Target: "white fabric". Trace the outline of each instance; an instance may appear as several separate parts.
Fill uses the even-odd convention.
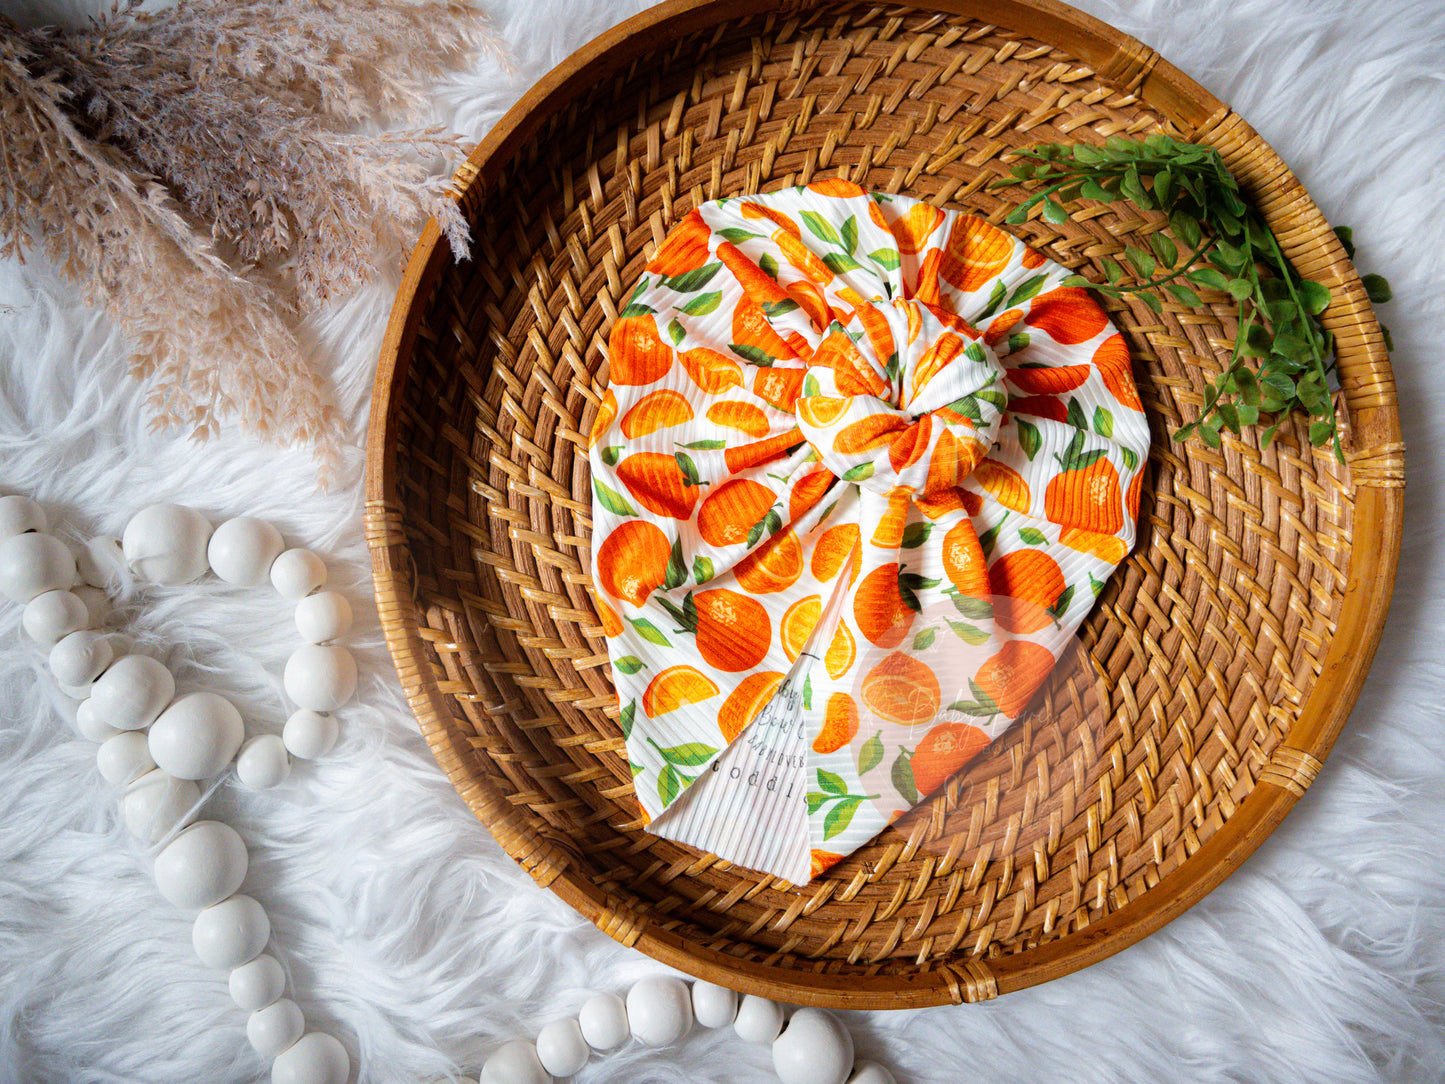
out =
[[[1440,637],[1445,396],[1434,342],[1445,317],[1445,226],[1437,184],[1445,168],[1445,89],[1439,57],[1445,10],[1436,0],[1213,0],[1087,0],[1089,10],[1149,43],[1239,109],[1293,165],[1331,219],[1355,226],[1362,266],[1388,275],[1399,299],[1382,313],[1393,330],[1411,475],[1401,581],[1381,651],[1347,730],[1308,795],[1254,858],[1196,908],[1139,946],[1083,972],[987,1005],[847,1017],[861,1054],[890,1064],[901,1081],[1418,1081],[1445,1078],[1445,879]],[[360,524],[361,444],[372,370],[395,279],[366,290],[313,323],[317,348],[332,367],[353,450],[337,491],[314,496],[305,453],[277,453],[233,436],[204,447],[145,431],[137,388],[123,378],[124,353],[109,326],[41,265],[0,264],[0,486],[37,497],[72,529],[117,532],[129,511],[154,500],[183,500],[214,515],[259,514],[328,559],[334,582],[356,604],[362,706],[347,712],[338,751],[270,794],[223,786],[214,807],[243,832],[254,862],[245,888],[268,909],[303,1012],[344,1039],[367,1082],[430,1081],[462,1068],[474,1075],[486,1051],[578,1009],[589,988],[616,991],[660,966],[608,939],[528,880],[473,819],[434,765],[401,699],[378,630]],[[121,832],[88,744],[72,736],[38,651],[22,638],[17,608],[2,607],[0,625],[0,1081],[225,1083],[265,1079],[221,976],[194,959],[188,920],[158,898],[143,855]],[[279,674],[296,637],[286,604],[266,590],[238,591],[208,585],[127,604],[144,643],[166,646],[186,685],[206,683],[238,699],[253,730],[278,731],[284,718]],[[549,66],[640,3],[575,0],[499,0],[493,6],[517,61],[511,75],[487,61],[440,92],[441,115],[478,137]],[[701,1032],[662,1052],[630,1046],[583,1071],[585,1083],[771,1080],[767,1050],[724,1033]],[[109,0],[25,0],[22,13],[98,11]]]

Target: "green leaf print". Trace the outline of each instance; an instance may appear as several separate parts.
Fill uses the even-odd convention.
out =
[[[850,216],[843,223],[841,229],[841,241],[846,252],[851,255],[855,252],[858,241],[858,226],[855,214]]]
[[[651,622],[645,618],[634,618],[628,617],[627,619],[634,627],[642,638],[659,646],[670,647],[670,642],[663,633]]]
[[[620,711],[618,722],[624,739],[629,738],[631,733],[636,711],[636,701],[632,700]]]
[[[614,668],[627,675],[636,674],[646,666],[637,656],[628,656],[624,656],[614,661]]]
[[[899,254],[896,249],[881,248],[867,254],[869,258],[882,267],[889,271],[896,271],[900,266]]]
[[[702,584],[712,579],[714,575],[714,565],[711,559],[705,556],[699,556],[694,559],[693,566],[693,578],[696,583]]]
[[[916,522],[908,525],[905,529],[900,547],[907,549],[917,548],[926,542],[932,531],[933,524],[928,522]]]
[[[842,245],[842,240],[837,231],[827,219],[815,212],[808,210],[801,211],[801,216],[810,232],[826,243],[837,245]]]
[[[710,314],[718,308],[722,297],[721,290],[700,295],[680,307],[680,311],[691,316],[700,316]]]
[[[989,634],[970,624],[945,619],[946,623],[955,634],[971,646],[978,646],[988,641]]]
[[[717,749],[698,742],[691,742],[676,746],[664,748],[654,745],[669,764],[681,767],[696,767],[705,763],[717,754]]]
[[[916,803],[919,797],[913,771],[911,767],[911,754],[905,749],[901,748],[890,769],[890,776],[893,787],[905,800],[911,803]]]
[[[682,790],[681,778],[671,764],[666,764],[659,774],[657,784],[657,792],[664,805],[670,804]]]
[[[607,511],[620,516],[638,516],[637,511],[615,490],[594,477],[593,482],[595,492],[599,502]]]
[[[825,769],[817,768],[816,773],[819,787],[824,791],[833,795],[842,795],[847,793],[847,787],[845,781],[838,775]]]
[[[709,283],[717,274],[721,270],[723,265],[719,262],[714,262],[672,278],[664,277],[661,281],[666,287],[678,293],[691,293],[699,291]]]
[[[1030,461],[1034,459],[1042,445],[1041,435],[1037,427],[1032,423],[1020,418],[1015,418],[1020,446]]]
[[[842,800],[829,811],[824,821],[824,840],[830,839],[842,833],[851,823],[858,808],[864,799],[857,796],[851,796]]]
[[[1018,533],[1020,539],[1028,545],[1039,546],[1046,544],[1047,540],[1046,536],[1036,528],[1029,527],[1020,529]]]
[[[923,651],[931,647],[935,640],[937,630],[933,628],[929,628],[918,633],[914,638],[912,644],[912,650],[917,651]]]
[[[681,550],[680,540],[674,540],[669,560],[666,568],[663,586],[665,590],[671,590],[685,583],[687,576],[687,570]],[[666,646],[667,642],[664,638],[652,641]]]
[[[860,776],[871,770],[879,764],[883,757],[884,750],[880,731],[867,740],[860,749],[859,758],[857,767]]]

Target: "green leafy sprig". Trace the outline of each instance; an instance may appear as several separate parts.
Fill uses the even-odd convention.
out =
[[[1276,238],[1214,149],[1154,135],[1140,141],[1111,136],[1104,144],[1044,144],[1018,152],[1024,158],[998,186],[1028,183],[1042,185],[1005,219],[1012,224],[1022,223],[1037,204],[1045,221],[1058,224],[1068,219],[1063,203],[1080,198],[1109,202],[1125,199],[1142,210],[1166,213],[1173,238],[1159,230],[1149,236],[1149,251],[1129,244],[1123,253],[1135,276],[1131,282],[1117,260],[1102,260],[1107,282],[1101,285],[1073,275],[1063,285],[1086,287],[1116,298],[1134,294],[1155,312],[1162,312],[1160,289],[1188,308],[1203,304],[1194,287],[1227,292],[1237,305],[1238,328],[1230,361],[1205,394],[1199,418],[1175,430],[1176,441],[1197,434],[1209,447],[1219,447],[1222,429],[1235,433],[1272,418],[1262,437],[1268,447],[1286,414],[1298,409],[1312,418],[1308,438],[1314,446],[1332,445],[1336,457],[1343,460],[1329,384],[1335,363],[1332,336],[1318,318],[1332,297],[1325,285],[1303,278],[1287,260]]]

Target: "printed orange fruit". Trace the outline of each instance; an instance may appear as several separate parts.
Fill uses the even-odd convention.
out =
[[[965,350],[967,345],[961,337],[950,331],[939,336],[920,358],[914,367],[911,380],[911,396],[916,399],[924,387],[944,368],[952,362]]]
[[[934,420],[931,415],[923,415],[898,433],[889,444],[889,462],[894,472],[901,472],[917,463],[928,452],[933,440]]]
[[[895,550],[901,546],[911,504],[912,488],[905,486],[895,486],[888,492],[886,510],[879,518],[870,542],[873,546]]]
[[[818,470],[806,475],[795,484],[789,499],[789,516],[791,521],[798,521],[809,511],[817,505],[834,481],[834,476],[828,470]]]
[[[788,296],[799,305],[806,314],[816,330],[820,332],[826,329],[832,321],[832,315],[822,290],[815,284],[807,280],[796,280],[785,287]]]
[[[735,478],[721,484],[703,500],[698,512],[698,529],[704,541],[713,546],[723,546],[744,543],[750,530],[763,518],[774,503],[775,495],[765,486],[749,479]]]
[[[843,427],[833,438],[833,450],[846,455],[851,455],[874,450],[889,445],[900,432],[910,426],[910,420],[902,415],[890,413],[877,413],[868,415]]]
[[[810,868],[811,876],[815,878],[840,861],[843,856],[836,853],[812,848],[810,852]]]
[[[599,547],[596,558],[596,576],[604,591],[614,598],[639,606],[663,583],[671,553],[671,543],[661,529],[646,520],[635,519],[626,521],[613,530]]]
[[[946,532],[943,542],[943,557],[945,573],[951,584],[962,594],[980,598],[987,597],[992,591],[986,559],[983,554],[975,526],[970,519],[962,519]]]
[[[854,522],[833,526],[824,531],[814,548],[811,563],[811,572],[814,578],[821,582],[827,582],[837,575],[850,558],[854,561],[850,580],[856,580],[859,573],[862,558],[860,526]]]
[[[728,589],[717,589],[698,593],[693,598],[697,616],[696,645],[704,660],[716,669],[731,673],[753,669],[764,659],[771,641],[771,621],[764,607],[754,599]]]
[[[1016,718],[1027,706],[1034,694],[1054,667],[1055,658],[1044,646],[1026,640],[1007,640],[1000,651],[982,664],[975,677],[977,686],[997,704],[1001,714],[1010,719]]]
[[[670,389],[660,389],[646,395],[630,408],[623,417],[621,427],[623,434],[630,439],[646,436],[659,430],[682,424],[695,418],[692,407],[686,398],[678,392]]]
[[[985,459],[976,466],[973,475],[980,487],[990,494],[1003,506],[1017,512],[1026,512],[1032,504],[1031,492],[1025,480],[1013,469],[993,459]]]
[[[636,386],[654,383],[666,375],[672,365],[673,349],[662,341],[652,314],[632,317],[622,317],[614,325],[609,338],[609,383],[621,386]]]
[[[1137,520],[1139,513],[1139,508],[1144,472],[1142,465],[1128,484],[1125,503],[1131,518]]]
[[[870,216],[877,225],[891,233],[900,252],[905,255],[915,255],[926,247],[929,239],[945,219],[944,212],[927,204],[919,203],[890,223],[882,212],[876,201],[870,201]]]
[[[964,510],[963,491],[957,488],[934,489],[930,488],[923,493],[915,496],[914,503],[925,516],[931,520],[939,520],[952,513]]]
[[[771,427],[768,419],[762,409],[753,404],[729,400],[715,402],[708,407],[706,414],[708,420],[723,428],[733,429],[755,438],[762,438],[768,435]]]
[[[898,563],[887,563],[871,571],[857,587],[854,602],[854,621],[860,633],[870,642],[877,646],[890,649],[895,648],[906,639],[917,615],[915,611],[905,603],[899,589],[898,578],[901,571]]]
[[[1005,368],[1006,381],[1029,395],[1059,395],[1080,387],[1088,378],[1092,371],[1089,365],[1078,365]]]
[[[1023,317],[1022,311],[1018,309],[1012,309],[1004,312],[995,318],[989,325],[984,334],[984,342],[990,346],[995,346],[1001,341],[1006,338]]]
[[[789,662],[796,662],[807,645],[808,640],[821,617],[822,601],[820,595],[809,595],[792,604],[785,613],[780,624],[780,640]]]
[[[933,248],[926,253],[918,269],[917,281],[914,287],[914,299],[936,311],[940,311],[943,302],[940,284],[940,269],[943,256],[941,249]]]
[[[856,734],[859,726],[859,710],[851,695],[843,692],[835,692],[830,695],[827,702],[823,724],[812,744],[813,751],[822,754],[833,753],[847,745]]]
[[[812,356],[812,365],[833,370],[836,389],[843,396],[868,395],[877,397],[885,394],[888,389],[886,382],[866,361],[846,333],[835,330],[826,336]]]
[[[829,676],[835,680],[843,676],[851,667],[856,658],[856,642],[846,623],[840,620],[823,658],[825,669]]]
[[[774,366],[757,368],[754,373],[752,388],[753,393],[778,410],[791,414],[800,395],[808,371],[803,368]]]
[[[779,229],[772,234],[772,240],[782,253],[787,263],[817,286],[828,286],[833,280],[836,274],[799,239],[798,235]]]
[[[812,427],[825,428],[831,425],[847,411],[851,401],[846,398],[839,398],[821,395],[799,397],[795,403],[795,409],[798,417]]]
[[[1088,466],[1058,474],[1048,484],[1045,491],[1045,517],[1055,523],[1108,534],[1117,533],[1123,526],[1123,510],[1118,472],[1106,457],[1100,457]]]
[[[741,586],[753,594],[768,594],[785,590],[793,585],[802,574],[804,562],[801,544],[793,529],[787,529],[764,541],[736,565],[734,570]]]
[[[907,323],[907,336],[908,344],[912,345],[917,339],[922,329],[922,306],[901,298],[894,301],[894,306],[904,310]]]
[[[698,388],[709,395],[718,395],[730,387],[741,387],[744,383],[742,368],[738,361],[707,348],[699,347],[680,353],[678,357],[689,377]]]
[[[785,678],[782,672],[764,671],[751,674],[742,680],[724,702],[718,712],[718,724],[727,743],[731,744],[738,736],[757,716],[771,699]]]
[[[1031,300],[1028,322],[1032,329],[1045,332],[1058,343],[1068,345],[1083,343],[1093,338],[1108,326],[1108,320],[1100,306],[1092,300],[1084,289],[1076,287],[1060,287]]]
[[[708,248],[711,232],[698,210],[694,209],[669,233],[646,266],[646,270],[670,277],[674,277],[703,266],[708,257]]]
[[[1005,232],[975,216],[959,216],[954,220],[944,247],[939,273],[944,280],[965,293],[976,292],[986,285],[1008,265],[1016,242]]]
[[[1093,555],[1111,564],[1119,564],[1127,554],[1127,548],[1123,540],[1115,535],[1084,530],[1073,527],[1063,527],[1058,534],[1060,543],[1077,551]]]
[[[1045,263],[1046,259],[1044,255],[1033,248],[1025,247],[1021,263],[1024,268],[1029,269],[1037,268]]]
[[[633,454],[620,462],[617,468],[617,475],[632,496],[646,509],[656,515],[682,520],[690,519],[701,489],[690,484],[672,454],[645,452]]]
[[[863,303],[856,311],[868,341],[880,366],[885,366],[896,351],[896,347],[891,328],[885,315],[878,307],[871,303]]]
[[[732,344],[756,349],[774,360],[796,358],[797,354],[789,344],[777,333],[760,307],[748,298],[738,300],[733,312],[732,325]]]
[[[864,705],[877,716],[898,725],[911,726],[928,721],[938,714],[941,704],[941,695],[938,679],[931,668],[913,656],[894,651],[871,669],[864,678],[862,692]]]
[[[854,182],[835,177],[813,181],[807,185],[808,190],[831,198],[852,198],[865,195],[864,190]]]
[[[1122,335],[1117,333],[1104,340],[1095,352],[1092,363],[1100,370],[1104,384],[1116,401],[1128,408],[1139,411],[1143,409],[1133,376],[1129,352]]]
[[[649,718],[656,718],[685,705],[700,703],[718,695],[720,690],[717,684],[695,668],[687,665],[675,665],[660,671],[651,681],[644,692],[642,702],[643,710]]]
[[[1008,409],[1011,413],[1026,417],[1036,417],[1064,423],[1067,418],[1067,405],[1059,398],[1043,395],[1009,398]]]
[[[778,282],[768,275],[754,262],[746,256],[731,242],[725,241],[718,247],[717,254],[719,259],[738,281],[748,299],[759,305],[786,300],[788,295]]]
[[[952,775],[989,745],[989,737],[980,727],[961,722],[944,722],[930,729],[916,748],[911,763],[916,789],[920,796],[931,794]]]
[[[996,623],[1009,632],[1025,634],[1041,630],[1053,624],[1055,619],[1048,611],[1054,606],[1065,587],[1065,580],[1059,567],[1052,557],[1038,550],[1026,549],[1006,553],[993,562],[989,569],[990,588],[994,599],[994,615]]]
[[[796,426],[765,440],[730,447],[724,450],[724,459],[729,472],[736,474],[761,464],[784,458],[790,449],[806,442]]]
[[[603,438],[615,419],[619,409],[619,405],[613,390],[609,387],[602,397],[592,428],[589,439],[589,449],[595,446]]]
[[[596,608],[604,635],[609,638],[617,637],[624,630],[624,625],[620,617],[612,607],[593,593],[593,601]]]
[[[800,229],[794,220],[789,216],[770,207],[751,201],[746,201],[741,206],[741,213],[744,218],[753,219],[767,218],[792,235],[796,236],[800,235]]]
[[[946,509],[959,505],[957,498],[949,499],[950,491],[971,474],[988,449],[979,441],[970,437],[956,437],[953,432],[946,430],[941,433],[933,451],[923,495],[915,500],[926,499],[937,506],[930,516],[935,519]]]

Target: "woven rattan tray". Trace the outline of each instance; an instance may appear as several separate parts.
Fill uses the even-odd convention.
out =
[[[818,0],[674,0],[632,19],[582,49],[529,93],[477,150],[457,177],[475,236],[474,260],[456,265],[431,226],[408,267],[380,362],[371,422],[366,517],[382,619],[404,688],[437,758],[469,805],[517,862],[614,938],[694,974],[787,1001],[846,1007],[903,1007],[988,998],[1067,973],[1131,944],[1199,900],[1256,848],[1311,783],[1354,702],[1379,638],[1400,545],[1403,463],[1394,388],[1380,334],[1354,270],[1306,191],[1249,125],[1143,45],[1061,4],[956,0],[881,6]],[[1142,509],[1141,538],[1082,630],[1075,665],[1060,667],[1034,713],[928,802],[812,884],[797,890],[644,833],[637,817],[601,632],[589,598],[589,485],[585,441],[606,378],[606,334],[645,261],[671,225],[702,200],[839,176],[1002,220],[1019,191],[991,189],[1013,147],[1160,132],[1216,146],[1261,207],[1298,268],[1336,293],[1324,319],[1338,341],[1347,462],[1310,448],[1293,422],[1266,451],[1252,432],[1217,449],[1167,439],[1196,409],[1233,336],[1232,306],[1221,293],[1200,309],[1112,306],[1130,345],[1156,443]],[[1101,262],[1161,225],[1124,207],[1082,204],[1061,226],[1033,220],[1018,231],[1056,260],[1102,279]]]

